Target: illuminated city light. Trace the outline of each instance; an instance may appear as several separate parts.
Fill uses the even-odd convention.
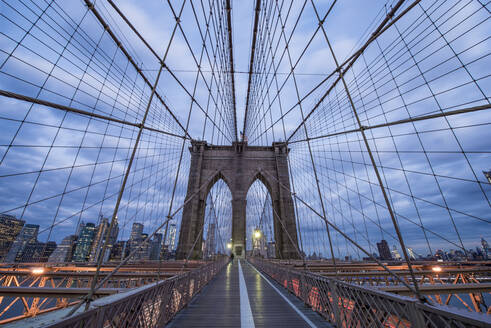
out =
[[[439,266],[434,266],[433,268],[432,266],[432,271],[438,273],[442,271],[442,268]]]
[[[261,231],[260,230],[256,230],[254,233],[254,237],[257,239],[261,237]]]
[[[227,248],[230,249],[232,248],[232,244],[231,243],[227,243]]]
[[[31,269],[31,272],[34,274],[42,274],[46,271],[45,270],[44,268],[35,268]]]

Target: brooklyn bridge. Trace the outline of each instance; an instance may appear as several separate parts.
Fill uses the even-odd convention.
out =
[[[0,0],[0,325],[14,327],[491,327],[491,128],[491,2],[484,0],[386,0],[382,1],[234,0],[131,1],[127,0]]]

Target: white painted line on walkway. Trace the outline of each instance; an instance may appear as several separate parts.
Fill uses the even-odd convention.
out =
[[[296,312],[309,326],[313,328],[317,328],[316,325],[307,318],[292,302],[272,284],[261,272],[256,269],[253,265],[249,264],[269,285],[290,305]]]
[[[238,258],[239,276],[240,298],[240,307],[241,323],[241,327],[246,328],[253,328],[255,327],[249,299],[246,285],[240,261]]]

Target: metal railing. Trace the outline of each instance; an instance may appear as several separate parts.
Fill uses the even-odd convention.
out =
[[[288,267],[257,258],[248,259],[252,264],[291,292],[327,320],[339,327],[426,327],[433,328],[447,327],[490,327],[491,319],[489,315],[478,313],[471,313],[460,309],[437,305],[424,304],[413,298],[392,294],[368,287],[355,285],[332,278],[328,278],[311,272],[294,270]]]
[[[147,285],[124,293],[114,295],[94,301],[87,311],[76,313],[70,317],[52,321],[48,324],[44,323],[43,327],[61,328],[68,327],[162,327],[167,323],[183,308],[189,303],[192,299],[229,261],[228,257],[224,257],[196,269],[159,282]]]

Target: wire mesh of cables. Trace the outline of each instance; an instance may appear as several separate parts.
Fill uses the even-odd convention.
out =
[[[246,217],[246,250],[250,251],[250,255],[273,258],[276,257],[275,248],[275,229],[281,230],[281,224],[275,215],[270,194],[266,186],[258,179],[252,183],[247,194]]]
[[[483,173],[490,170],[490,113],[489,4],[478,0],[388,1],[367,28],[359,31],[360,39],[344,45],[337,26],[357,26],[355,17],[336,1],[255,0],[243,130],[250,145],[268,145],[280,139],[288,143],[291,183],[301,251],[305,254],[333,258],[362,258],[381,251],[378,242],[386,239],[406,260],[452,248],[460,259],[473,258],[478,241],[475,230],[489,236],[490,184]],[[125,253],[116,240],[139,240],[148,243],[161,237],[166,244],[170,225],[179,229],[181,205],[185,203],[190,141],[201,139],[224,146],[238,140],[230,1],[165,1],[147,4],[152,8],[144,13],[127,2],[119,8],[113,1],[81,2],[2,0],[0,15],[0,126],[0,178],[2,219],[18,230],[16,239],[8,241],[10,249],[1,255],[6,262],[81,261],[103,262],[108,257],[152,259],[151,251]],[[221,253],[229,235],[230,199],[225,183],[217,182],[207,199],[208,208],[200,238],[215,239],[211,248]],[[250,223],[265,231],[277,229],[264,186],[253,185],[248,213]],[[71,235],[84,241],[68,253],[55,253],[53,242],[72,241]],[[271,213],[270,220],[263,220],[263,213]]]
[[[159,252],[150,252],[151,242],[159,239],[169,242],[169,226],[179,229],[181,209],[185,197],[190,156],[188,150],[191,140],[205,139],[214,144],[228,144],[237,139],[234,94],[231,84],[233,63],[230,55],[231,35],[225,22],[230,11],[226,1],[185,1],[181,3],[163,2],[151,4],[155,17],[149,17],[130,4],[119,7],[112,1],[82,2],[5,0],[0,3],[0,96],[2,107],[0,115],[0,187],[4,196],[0,204],[1,217],[16,227],[16,236],[1,255],[3,261],[40,262],[104,262],[111,258],[121,261],[128,255],[134,238],[140,240],[144,249],[130,255],[135,260],[159,260]],[[74,248],[55,253],[56,244],[68,243],[82,237]],[[144,29],[146,20],[153,20],[155,29],[151,31]]]
[[[232,195],[228,186],[223,179],[219,179],[210,190],[207,199],[205,213],[203,233],[202,243],[203,257],[206,259],[210,259],[217,255],[230,255],[230,250],[227,246],[230,242],[232,234]]]
[[[387,6],[388,19],[368,37],[365,43],[344,62],[336,54],[329,35],[329,26],[320,29],[335,69],[311,96],[297,90],[297,103],[292,108],[301,115],[301,122],[286,139],[290,148],[290,170],[296,195],[306,203],[297,202],[304,252],[343,259],[365,258],[372,254],[381,256],[382,239],[390,246],[386,259],[406,257],[412,259],[437,257],[447,259],[476,259],[480,257],[481,237],[489,236],[491,219],[489,213],[491,189],[486,173],[490,167],[490,77],[489,4],[476,1],[416,1],[404,3],[393,15]],[[322,26],[322,14],[312,0],[310,4]],[[332,226],[326,226],[323,219],[327,219]],[[342,235],[333,226],[342,230]]]

